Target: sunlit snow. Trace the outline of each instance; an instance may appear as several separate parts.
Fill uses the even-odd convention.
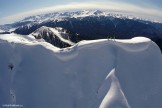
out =
[[[87,41],[82,41],[70,47],[61,49],[54,46],[46,42],[36,40],[31,35],[27,36],[12,34],[7,34],[5,35],[0,35],[0,107],[7,105],[16,105],[22,106],[25,108],[162,108],[162,92],[162,56],[159,47],[149,39],[142,37],[138,37],[128,40],[110,40],[106,39]]]

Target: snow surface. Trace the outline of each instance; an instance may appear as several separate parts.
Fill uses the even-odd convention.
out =
[[[19,105],[25,108],[162,108],[162,102],[161,104],[162,96],[162,56],[160,50],[156,44],[147,38],[140,37],[129,40],[107,40],[107,39],[88,41],[82,41],[71,47],[62,49],[53,46],[46,42],[39,42],[31,36],[24,36],[13,34],[9,34],[5,35],[0,35],[0,107],[2,107],[6,104],[10,105]],[[8,67],[11,63],[14,66],[12,70]]]
[[[0,33],[4,32],[5,31],[0,29]]]

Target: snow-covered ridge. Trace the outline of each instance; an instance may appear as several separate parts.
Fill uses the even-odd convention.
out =
[[[40,36],[44,37],[43,36],[43,31],[46,31],[47,33],[47,37],[48,36],[50,35],[48,33],[50,33],[48,32],[53,33],[53,35],[57,36],[61,41],[66,43],[70,45],[74,45],[74,43],[69,40],[68,41],[68,37],[65,32],[62,32],[62,29],[64,28],[58,27],[54,28],[43,26],[42,27],[38,29],[34,32],[31,34],[37,37]]]
[[[120,39],[116,39],[115,41],[125,43],[136,43],[147,42],[152,41],[148,38],[144,37],[135,37],[131,39],[122,39],[124,40]]]
[[[61,51],[64,50],[68,49],[69,50],[71,48],[78,46],[82,47],[83,46],[88,45],[93,47],[93,44],[98,43],[98,44],[103,43],[124,43],[129,44],[142,43],[151,42],[151,40],[145,37],[135,37],[131,39],[103,39],[95,40],[91,40],[85,41],[87,40],[79,41],[81,42],[74,44],[73,42],[73,46],[69,48],[62,48],[64,49],[57,48],[57,50],[60,49]],[[36,34],[39,32],[35,32],[35,34],[34,33],[27,36],[25,35],[20,35],[12,33],[13,34],[4,34],[0,35],[0,39],[2,44],[4,40],[5,41],[8,41],[10,43],[16,43],[25,44],[23,43],[31,45],[40,44],[44,43],[47,44],[47,42],[38,40],[33,37],[33,35],[38,35]],[[45,30],[45,28],[48,29],[51,27],[47,27],[43,26],[44,27],[39,28]],[[50,46],[54,47],[56,46],[54,46],[50,44]],[[49,44],[48,42],[48,44],[47,47]],[[51,29],[53,29],[52,27]],[[59,29],[61,29],[60,27]]]
[[[65,108],[137,108],[161,108],[162,106],[161,102],[162,96],[162,69],[161,71],[162,63],[162,56],[160,50],[157,45],[148,39],[147,38],[139,37],[129,40],[110,40],[106,39],[87,41],[82,41],[71,47],[62,49],[53,46],[46,42],[40,42],[31,35],[27,36],[23,36],[14,34],[9,34],[5,35],[0,35],[0,97],[0,105],[9,104],[21,105],[26,108]]]

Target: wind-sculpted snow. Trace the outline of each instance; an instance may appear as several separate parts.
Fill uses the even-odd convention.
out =
[[[48,43],[34,39],[33,36],[21,36],[14,34],[10,34],[6,35],[0,35],[0,107],[15,106],[26,108],[162,108],[162,92],[162,56],[158,47],[155,43],[146,38],[139,37],[128,40],[107,40],[107,39],[88,41],[82,41],[69,48],[60,49]]]
[[[103,86],[99,87],[103,89],[100,90],[100,93],[104,93],[104,91],[102,90],[107,89],[108,92],[107,93],[100,106],[100,108],[130,108],[129,104],[128,104],[127,100],[122,91],[118,80],[115,75],[115,70],[113,69],[109,74],[107,78],[106,76],[105,83],[104,81]]]

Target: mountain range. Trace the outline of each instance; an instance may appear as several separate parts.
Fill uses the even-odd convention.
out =
[[[66,12],[57,12],[45,14],[38,15],[27,17],[20,21],[16,22],[12,24],[1,25],[0,28],[7,32],[0,32],[3,33],[8,33],[12,32],[23,35],[35,34],[37,32],[38,33],[36,34],[40,36],[35,36],[37,39],[42,38],[46,41],[56,46],[61,48],[68,47],[72,45],[64,41],[62,41],[63,40],[67,40],[73,43],[76,43],[82,40],[104,39],[105,38],[127,39],[129,39],[138,36],[143,36],[151,39],[158,44],[161,49],[162,49],[162,23],[157,22],[146,19],[143,19],[135,16],[116,13],[111,13],[106,11],[94,10],[89,11],[85,10],[84,11]],[[53,32],[52,28],[55,29],[62,28],[63,32],[59,30],[60,37]],[[61,39],[60,36],[61,36],[62,40]]]

